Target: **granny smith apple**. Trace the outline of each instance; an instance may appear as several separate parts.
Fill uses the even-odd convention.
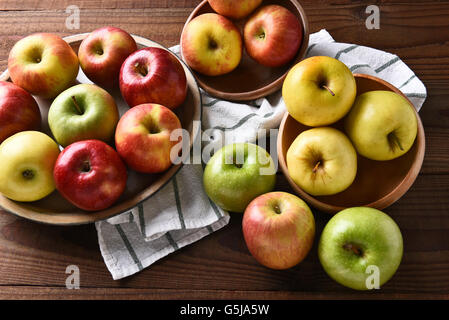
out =
[[[417,119],[413,107],[405,98],[398,94],[390,91],[369,91],[357,97],[353,107],[345,120],[345,130],[353,143],[359,154],[370,159],[383,161],[397,158],[406,153],[412,146],[417,135]]]
[[[119,114],[117,106],[112,96],[105,90],[93,84],[79,84],[68,89],[58,95],[51,105],[48,114],[48,122],[52,133],[58,143],[65,147],[74,142],[82,140],[95,139],[101,140],[105,142],[112,142],[115,131],[115,128],[119,119]]]
[[[287,152],[287,164],[289,175],[294,182],[306,192],[314,196],[329,195],[335,194],[343,191],[350,186],[356,177],[357,169],[357,154],[349,139],[340,131],[334,128],[328,127],[311,128],[300,133],[290,146]]]
[[[236,212],[243,212],[248,204],[255,198],[260,195],[273,190],[276,178],[276,172],[272,158],[266,150],[254,144],[248,143],[237,143],[230,144],[217,151],[208,162],[204,171],[203,180],[205,191],[209,198],[225,210]]]
[[[352,73],[345,64],[333,58],[325,56],[314,56],[298,63],[289,71],[283,84],[282,95],[288,111],[293,118],[299,122],[308,126],[323,126],[331,124],[343,118],[348,112],[353,104],[356,97],[356,84],[355,79]]]
[[[378,276],[378,285],[381,286],[391,278],[399,267],[403,253],[403,241],[400,229],[391,217],[379,210],[366,207],[353,207],[341,211],[329,220],[323,231],[319,242],[318,253],[321,264],[328,275],[339,283],[350,288],[361,290],[371,289],[377,282],[374,277]]]
[[[11,136],[5,140],[0,146],[0,192],[6,197],[13,200],[26,202],[40,200],[52,192],[55,188],[55,184],[53,178],[53,168],[60,151],[56,142],[42,132],[36,131],[22,131]]]

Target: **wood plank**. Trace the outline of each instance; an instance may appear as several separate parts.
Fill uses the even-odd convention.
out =
[[[105,267],[98,249],[94,226],[83,226],[67,228],[42,225],[20,219],[6,213],[0,213],[0,286],[28,285],[58,287],[64,286],[66,277],[65,268],[72,263],[80,267],[81,287],[141,288],[191,290],[229,290],[313,292],[317,295],[327,293],[351,293],[351,291],[339,285],[330,279],[321,268],[316,254],[318,236],[314,246],[308,257],[299,265],[289,270],[281,271],[269,270],[259,265],[248,252],[241,233],[241,214],[232,214],[230,225],[200,241],[182,249],[159,261],[149,268],[134,276],[114,282]],[[447,216],[449,209],[449,175],[421,175],[408,193],[398,202],[385,211],[393,217],[403,232],[405,247],[403,262],[394,278],[382,288],[382,294],[409,294],[449,294],[449,223]],[[315,212],[318,235],[330,217],[326,214]],[[291,191],[282,175],[278,182],[276,190]]]

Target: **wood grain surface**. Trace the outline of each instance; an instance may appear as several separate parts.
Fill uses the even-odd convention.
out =
[[[100,255],[94,226],[56,227],[38,224],[21,219],[0,211],[0,299],[22,298],[77,299],[174,299],[178,298],[197,299],[327,299],[367,298],[382,299],[434,299],[449,298],[449,34],[449,1],[398,1],[301,0],[310,21],[311,33],[326,28],[337,41],[371,46],[397,54],[413,69],[426,85],[429,96],[420,113],[425,128],[427,148],[421,173],[408,193],[385,211],[394,218],[403,232],[405,252],[402,263],[393,279],[379,290],[362,294],[345,288],[332,281],[324,272],[317,259],[316,244],[304,262],[290,270],[280,271],[269,270],[259,265],[248,252],[241,233],[241,215],[233,214],[229,225],[204,239],[172,254],[139,273],[123,280],[113,281]],[[113,0],[56,1],[50,0],[1,0],[0,5],[0,70],[6,69],[8,54],[14,43],[22,37],[34,32],[53,32],[62,36],[89,31],[104,25],[113,25],[168,46],[177,44],[185,19],[200,0]],[[80,267],[81,290],[69,290],[65,288],[66,266],[76,264]],[[366,7],[376,3],[381,9],[380,30],[365,29]],[[76,5],[81,9],[80,29],[68,30],[65,25],[68,5]],[[318,237],[330,216],[315,210]],[[292,191],[283,176],[278,174],[277,190]]]

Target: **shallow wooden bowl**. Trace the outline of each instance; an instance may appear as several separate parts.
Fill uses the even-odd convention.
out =
[[[297,0],[264,0],[261,5],[278,4],[287,8],[297,16],[303,28],[303,37],[301,45],[297,53],[296,57],[287,64],[283,66],[275,68],[266,67],[257,63],[247,55],[244,49],[241,61],[238,67],[231,72],[227,74],[219,76],[206,76],[194,71],[193,72],[201,87],[210,94],[216,97],[232,101],[247,101],[263,97],[280,89],[289,69],[304,58],[308,46],[309,34],[307,18],[305,12]],[[214,12],[207,0],[203,0],[193,11],[185,23],[184,28],[192,19],[201,14]],[[238,21],[234,21],[237,26],[242,32],[245,21],[244,19]]]
[[[357,175],[352,185],[343,192],[329,196],[311,196],[294,183],[289,176],[286,161],[286,156],[288,149],[293,141],[301,132],[310,128],[299,123],[286,113],[281,123],[277,143],[277,148],[280,166],[290,185],[300,197],[314,207],[324,212],[335,213],[348,207],[361,206],[373,207],[381,210],[391,205],[407,192],[415,180],[421,168],[425,150],[425,136],[423,126],[419,116],[412,104],[402,92],[391,84],[376,77],[362,74],[355,74],[357,86],[357,95],[374,90],[386,90],[395,92],[405,97],[409,102],[416,115],[418,122],[418,130],[417,137],[411,149],[401,157],[390,161],[373,161],[359,155]],[[342,120],[332,126],[343,131]]]
[[[181,164],[172,166],[166,171],[159,174],[144,174],[128,171],[128,178],[126,190],[114,206],[102,211],[92,212],[83,211],[70,204],[56,191],[44,199],[30,203],[11,201],[0,194],[0,205],[4,210],[25,218],[39,222],[58,225],[73,225],[90,223],[108,218],[127,211],[152,196],[168,182],[180,168]],[[190,149],[199,131],[199,126],[194,126],[193,121],[201,121],[201,97],[197,83],[189,68],[179,59],[182,63],[186,74],[188,85],[188,93],[185,102],[179,107],[175,111],[181,122],[183,128],[189,132],[190,138]],[[41,130],[51,136],[47,121],[48,109],[52,101],[36,98],[40,108],[43,122]],[[81,42],[89,33],[70,36],[63,39],[77,52]],[[129,108],[122,98],[120,93],[118,89],[109,92],[114,96],[121,117]],[[156,42],[137,36],[133,36],[137,43],[139,48],[150,47],[166,48]],[[83,83],[91,83],[80,70],[76,81]],[[0,80],[6,81],[10,80],[8,72],[6,71],[0,76]]]

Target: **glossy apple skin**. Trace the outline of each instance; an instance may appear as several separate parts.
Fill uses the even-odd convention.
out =
[[[181,64],[173,54],[166,50],[154,47],[150,47],[136,51],[127,58],[123,64],[120,71],[120,90],[123,97],[129,106],[133,107],[140,104],[151,103],[160,104],[172,109],[181,105],[185,100],[187,93],[187,82],[185,73]]]
[[[8,70],[13,82],[30,93],[46,99],[52,99],[75,82],[79,69],[78,57],[71,47],[63,39],[56,35],[47,33],[37,33],[28,36],[18,41],[13,47],[10,52],[8,60]]]
[[[391,278],[399,267],[403,253],[403,241],[401,232],[394,220],[380,210],[366,207],[355,207],[343,210],[332,217],[326,225],[321,235],[318,248],[318,254],[321,264],[328,275],[339,283],[347,287],[358,290],[367,290],[366,280],[370,274],[365,272],[368,266],[373,265],[378,266],[380,278],[379,285],[381,286]],[[357,249],[350,249],[354,244]]]
[[[291,194],[284,192],[271,192],[262,195],[256,198],[249,204],[244,213],[242,224],[243,235],[247,246],[250,252],[257,261],[268,268],[281,270],[290,268],[298,264],[305,258],[312,247],[315,234],[315,221],[312,212],[306,203],[299,198]]]
[[[107,88],[112,88],[118,86],[119,80],[120,69],[124,61],[129,55],[137,50],[137,44],[131,35],[122,29],[108,26],[94,30],[81,42],[78,52],[78,56],[81,67],[86,76],[97,85]]]
[[[227,145],[215,153],[208,162],[205,168],[203,178],[203,185],[206,193],[212,201],[225,210],[236,212],[243,212],[247,206],[253,199],[262,194],[272,191],[274,187],[276,178],[276,174],[273,161],[268,152],[263,148],[251,143],[236,143]]]
[[[278,67],[284,65],[294,58],[302,42],[303,32],[300,22],[294,14],[284,7],[277,5],[269,5],[260,8],[249,18],[244,27],[244,36],[245,48],[249,56],[261,64],[270,67]]]
[[[79,208],[88,211],[94,211],[103,210],[114,204],[126,188],[127,174],[126,167],[115,150],[104,142],[97,140],[85,140],[71,144],[62,151],[55,164],[54,171],[54,178],[57,190],[70,202]]]
[[[53,178],[53,168],[60,151],[56,142],[42,132],[36,131],[22,131],[11,136],[5,140],[0,146],[0,192],[6,197],[13,200],[18,201],[28,202],[40,200],[55,190],[55,184]]]
[[[10,82],[0,81],[0,143],[10,136],[21,131],[38,131],[41,127],[41,116],[39,108],[33,97],[26,91],[20,87]]]
[[[315,56],[306,59],[298,63],[289,71],[283,84],[282,95],[288,111],[292,116],[297,121],[308,126],[325,126],[334,123],[342,118],[348,113],[352,106],[356,97],[356,84],[355,79],[352,73],[345,64],[333,58],[325,56]],[[327,86],[334,94],[333,96],[323,85]]]
[[[204,75],[213,76],[223,75],[232,71],[239,65],[242,55],[243,46],[242,42],[242,38],[238,29],[231,21],[224,17],[213,13],[207,13],[196,17],[190,21],[183,31],[181,39],[182,54],[184,59],[191,68]]]
[[[357,154],[349,139],[339,130],[329,127],[320,127],[304,131],[298,135],[289,148],[287,152],[287,164],[289,175],[294,182],[302,189],[306,192],[315,196],[332,195],[343,191],[349,187],[355,179],[357,171]]]
[[[370,91],[358,96],[351,110],[345,120],[345,130],[353,143],[359,154],[372,160],[385,161],[394,159],[403,155],[413,146],[417,133],[417,119],[413,108],[405,98],[396,93],[389,91]]]
[[[57,142],[65,147],[74,142],[82,140],[95,139],[101,140],[107,142],[112,142],[114,138],[115,129],[119,119],[119,113],[113,97],[105,90],[93,84],[79,84],[68,89],[61,93],[53,102],[50,107],[48,115],[48,120],[51,131]],[[74,97],[79,110],[75,106]]]
[[[233,19],[241,19],[247,16],[257,7],[262,3],[262,0],[208,0],[209,3],[213,10],[219,14],[227,17]]]
[[[118,123],[115,135],[115,142],[117,151],[125,161],[129,167],[138,172],[151,173],[157,173],[167,170],[172,164],[170,157],[171,149],[177,144],[181,142],[181,138],[171,141],[170,136],[174,130],[181,129],[181,124],[178,118],[169,108],[156,104],[143,104],[132,108],[123,115]]]

